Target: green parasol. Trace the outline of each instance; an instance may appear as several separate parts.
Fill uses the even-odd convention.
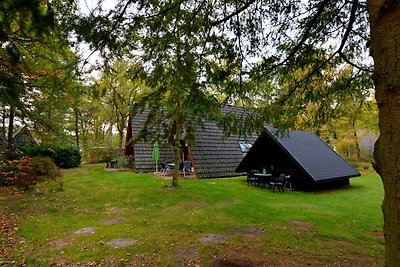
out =
[[[152,159],[153,163],[157,164],[156,165],[156,172],[158,172],[158,168],[159,156],[159,148],[158,141],[156,141],[153,145],[153,150]]]

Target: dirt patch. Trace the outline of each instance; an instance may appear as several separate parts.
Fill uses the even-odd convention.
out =
[[[84,227],[86,228],[82,228],[74,232],[74,234],[78,235],[82,235],[83,233],[83,235],[88,234],[94,234],[96,230],[96,228],[92,227]]]
[[[194,248],[190,248],[188,249],[181,249],[174,252],[173,255],[172,255],[175,262],[176,266],[196,266],[197,263],[199,263],[199,258],[198,260],[199,255],[195,250]]]
[[[58,239],[50,242],[49,245],[51,249],[58,250],[70,245],[73,242],[70,239],[66,238],[61,238],[63,239]]]
[[[237,227],[228,228],[228,229],[235,234],[242,235],[248,237],[259,237],[265,235],[265,231],[263,228],[255,227],[243,227],[235,228]]]
[[[134,254],[132,261],[131,261],[129,266],[163,266],[160,262],[162,261],[161,257],[157,254],[136,254],[135,256]]]
[[[120,213],[124,211],[124,208],[118,207],[112,207],[108,209],[106,213],[109,214],[115,214]]]
[[[115,217],[117,218],[113,218],[102,221],[102,224],[109,225],[113,225],[121,223],[124,219],[125,218],[119,217]]]
[[[165,191],[172,191],[177,189],[179,187],[168,185],[164,185],[163,188]]]
[[[379,239],[380,239],[384,240],[385,236],[384,238],[384,232],[382,231],[374,231],[373,234],[373,236]]]
[[[118,239],[114,239],[106,243],[106,245],[114,248],[118,248],[130,246],[134,245],[138,242],[137,241],[129,238],[120,238]]]
[[[198,239],[199,242],[203,244],[218,244],[225,243],[225,236],[221,234],[209,234],[205,236]]]
[[[294,226],[298,228],[301,228],[311,230],[313,228],[312,224],[308,223],[309,222],[298,221],[294,221],[292,222],[293,226]]]
[[[235,259],[217,258],[213,260],[211,264],[211,267],[250,267],[254,266],[252,262],[249,260],[239,259]]]

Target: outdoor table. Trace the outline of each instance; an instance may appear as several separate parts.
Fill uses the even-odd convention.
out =
[[[258,181],[258,186],[260,186],[260,183],[264,184],[264,187],[266,183],[269,182],[270,178],[271,176],[272,178],[272,174],[268,173],[254,173],[254,178],[255,176],[258,180],[257,183]]]

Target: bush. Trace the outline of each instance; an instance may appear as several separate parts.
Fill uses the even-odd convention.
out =
[[[67,147],[62,148],[50,145],[42,144],[37,145],[27,146],[21,148],[25,155],[31,157],[47,157],[52,158],[57,166],[63,168],[67,168],[76,167],[80,165],[81,161],[81,154],[78,148],[73,146]]]
[[[32,160],[32,166],[37,176],[44,178],[47,178],[54,179],[62,175],[59,169],[51,158],[47,157],[33,157]]]
[[[56,148],[53,146],[45,144],[38,144],[36,145],[24,146],[20,148],[22,152],[26,155],[30,157],[45,157],[54,158],[54,157],[56,153]]]
[[[0,163],[0,185],[3,186],[14,185],[19,187],[24,190],[28,189],[30,185],[35,184],[37,180],[37,176],[32,166],[32,160],[27,157],[17,160],[8,160],[4,162]]]
[[[126,156],[124,157],[119,157],[115,158],[118,162],[118,167],[121,168],[128,168],[133,169],[133,162],[134,158],[130,156]]]
[[[56,165],[62,168],[70,168],[79,166],[81,163],[81,154],[78,148],[74,147],[70,146],[72,147],[61,148],[57,149],[54,158]]]
[[[108,147],[93,147],[91,148],[85,149],[84,154],[84,158],[86,162],[94,163],[103,162],[107,162],[111,160],[122,156],[122,154],[121,149]]]
[[[2,151],[0,155],[0,159],[5,160],[18,160],[24,157],[24,153],[21,151],[16,149],[14,150],[8,150]]]

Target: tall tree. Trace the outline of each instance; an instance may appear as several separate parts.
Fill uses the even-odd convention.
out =
[[[59,20],[61,16],[55,15],[55,10],[63,5],[63,1],[53,1],[49,4],[45,1],[11,1],[5,0],[0,3],[0,102],[8,109],[8,143],[11,150],[14,124],[14,118],[54,131],[59,120],[51,121],[47,113],[57,114],[60,109],[58,105],[64,100],[62,94],[71,80],[76,58],[69,50],[69,45],[65,33],[61,30]]]
[[[115,123],[118,133],[118,146],[121,150],[124,140],[124,133],[127,126],[127,122],[132,105],[137,101],[141,93],[147,89],[143,81],[139,78],[132,74],[136,72],[139,68],[138,64],[134,64],[121,60],[116,60],[110,67],[102,72],[100,79],[96,80],[95,86],[101,95],[101,97],[106,105],[104,107],[110,115],[108,119],[110,127],[109,133],[112,137],[112,129]]]

